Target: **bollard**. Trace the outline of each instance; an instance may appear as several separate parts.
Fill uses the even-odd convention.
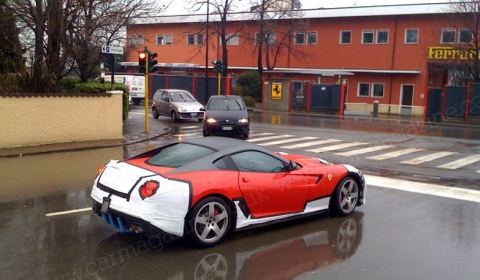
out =
[[[373,117],[378,117],[378,113],[379,103],[378,101],[374,101],[373,106]]]

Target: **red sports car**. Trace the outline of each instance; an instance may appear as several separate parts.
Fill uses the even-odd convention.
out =
[[[361,172],[349,165],[332,164],[320,159],[304,156],[281,153],[275,153],[243,140],[219,137],[208,137],[174,143],[161,147],[122,161],[113,160],[100,171],[94,183],[91,195],[93,199],[93,210],[112,226],[126,232],[149,235],[161,232],[178,236],[187,236],[199,246],[206,247],[218,244],[229,232],[242,230],[314,214],[327,209],[341,215],[347,215],[353,212],[356,206],[365,204],[366,182]]]

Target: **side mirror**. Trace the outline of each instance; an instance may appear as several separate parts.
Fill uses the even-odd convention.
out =
[[[292,171],[298,169],[298,166],[295,162],[291,161],[290,160],[288,167],[287,166],[287,171]]]
[[[253,111],[253,109],[251,108],[247,108],[247,111]]]
[[[200,107],[200,111],[201,111],[205,112],[206,110],[206,109],[202,107],[201,109]]]

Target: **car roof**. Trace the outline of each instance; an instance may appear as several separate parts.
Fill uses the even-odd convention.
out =
[[[156,92],[161,91],[176,92],[189,92],[190,94],[190,91],[183,89],[157,89]]]
[[[227,99],[241,99],[241,96],[235,95],[213,95],[208,99],[222,99],[220,98]]]
[[[238,139],[233,138],[219,137],[211,136],[213,137],[204,137],[185,140],[182,142],[198,145],[204,146],[217,151],[232,150],[256,149],[260,147],[249,142]]]

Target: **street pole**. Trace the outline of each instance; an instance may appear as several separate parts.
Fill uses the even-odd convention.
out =
[[[205,65],[205,99],[207,99],[208,95],[208,69],[209,61],[208,57],[209,49],[209,17],[209,0],[207,0],[207,9],[206,28],[206,43],[205,41],[206,49],[206,53],[205,58],[206,56]]]
[[[149,60],[149,56],[147,47],[145,45],[144,50],[144,51],[146,55],[145,60],[146,62],[144,76],[144,87],[145,95],[144,99],[145,107],[145,133],[148,133],[149,131],[148,114],[149,110],[148,99],[149,101],[148,95],[149,91],[148,82],[148,72],[149,66],[148,64]]]

